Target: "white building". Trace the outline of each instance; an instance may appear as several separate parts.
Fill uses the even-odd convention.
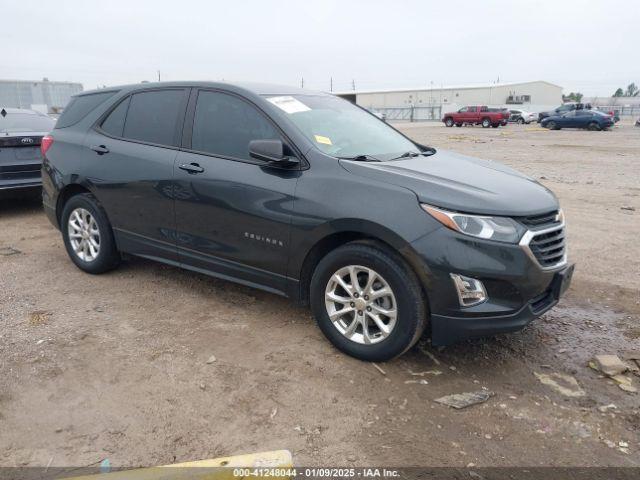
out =
[[[49,81],[46,77],[41,81],[17,80],[0,80],[0,107],[23,108],[37,110],[43,113],[58,113],[63,110],[72,95],[76,94],[83,91],[83,86],[79,83]]]
[[[408,118],[404,115],[394,116],[394,110],[406,112],[413,109],[415,119],[440,118],[443,113],[456,110],[468,105],[485,105],[491,107],[511,107],[535,112],[548,110],[562,104],[562,87],[546,81],[529,81],[531,82],[498,83],[481,85],[439,86],[434,85],[420,88],[342,92],[336,94],[365,108],[387,114],[388,118]]]

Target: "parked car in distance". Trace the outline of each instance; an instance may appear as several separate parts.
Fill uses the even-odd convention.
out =
[[[604,130],[614,125],[614,122],[611,116],[598,111],[590,110],[575,110],[563,114],[546,117],[541,122],[541,126],[553,130],[559,130],[563,128],[578,128],[592,130]]]
[[[490,109],[486,106],[466,106],[455,112],[449,112],[444,114],[442,120],[448,128],[454,125],[460,127],[465,124],[477,125],[476,124],[482,125],[485,128],[492,127],[496,128],[501,125],[505,125],[509,117],[508,111],[501,109]]]
[[[575,103],[566,103],[559,106],[553,110],[539,113],[537,121],[540,122],[545,118],[554,115],[561,115],[565,113],[577,110],[591,110],[591,104]]]
[[[0,190],[5,191],[41,187],[41,177],[40,173],[42,160],[40,146],[41,140],[53,127],[55,121],[44,114],[32,110],[12,108],[0,108]]]
[[[529,124],[534,121],[536,121],[538,117],[537,113],[516,109],[510,109],[509,112],[510,113],[509,122],[521,124]]]
[[[383,361],[402,354],[418,340],[427,327],[434,345],[446,345],[465,338],[518,330],[554,306],[571,281],[573,266],[567,263],[564,222],[556,196],[534,180],[502,165],[418,144],[358,106],[330,94],[289,87],[198,82],[139,84],[84,93],[74,97],[43,144],[43,205],[49,220],[60,229],[69,258],[82,270],[96,275],[116,267],[124,252],[262,289],[310,306],[320,329],[339,350],[368,361]]]

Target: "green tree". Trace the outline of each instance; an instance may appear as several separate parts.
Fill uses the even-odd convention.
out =
[[[570,94],[565,96],[564,97],[564,101],[580,102],[583,97],[583,94],[579,92],[570,92]]]
[[[613,97],[620,97],[624,96],[624,92],[622,88],[618,88],[613,95]]]
[[[637,96],[640,92],[639,88],[632,82],[633,83],[629,84],[625,93],[625,96],[628,96],[633,97]]]

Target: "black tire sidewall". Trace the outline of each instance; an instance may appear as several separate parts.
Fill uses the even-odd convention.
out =
[[[316,268],[310,286],[311,308],[319,327],[328,339],[340,350],[356,358],[367,361],[387,361],[400,355],[410,348],[419,338],[425,327],[427,315],[425,302],[416,276],[402,260],[381,249],[357,243],[343,246],[325,256]],[[331,321],[326,310],[324,297],[326,286],[332,274],[348,265],[360,265],[371,268],[383,277],[389,284],[396,298],[398,314],[395,327],[387,338],[381,342],[369,345],[358,344],[344,337],[335,327]]]
[[[80,194],[70,198],[64,206],[61,217],[61,231],[63,238],[65,247],[69,256],[76,266],[85,272],[95,274],[105,272],[116,267],[120,259],[116,247],[111,226],[103,210],[92,195],[88,194]],[[86,262],[80,259],[75,253],[71,245],[68,233],[68,221],[71,214],[77,208],[83,208],[90,212],[96,221],[100,234],[100,250],[96,259],[90,262]]]

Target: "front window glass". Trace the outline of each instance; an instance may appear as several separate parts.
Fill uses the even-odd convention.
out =
[[[191,148],[194,150],[232,158],[251,160],[249,153],[249,144],[252,140],[271,139],[280,139],[279,135],[275,129],[264,116],[248,103],[234,96],[217,92],[201,91],[198,95],[193,125],[192,142]]]
[[[406,152],[418,152],[416,145],[374,116],[349,102],[334,96],[318,94],[310,95],[268,96],[266,99],[285,112],[291,120],[312,143],[323,152],[334,157],[353,157],[367,154],[380,160],[388,160]]]

